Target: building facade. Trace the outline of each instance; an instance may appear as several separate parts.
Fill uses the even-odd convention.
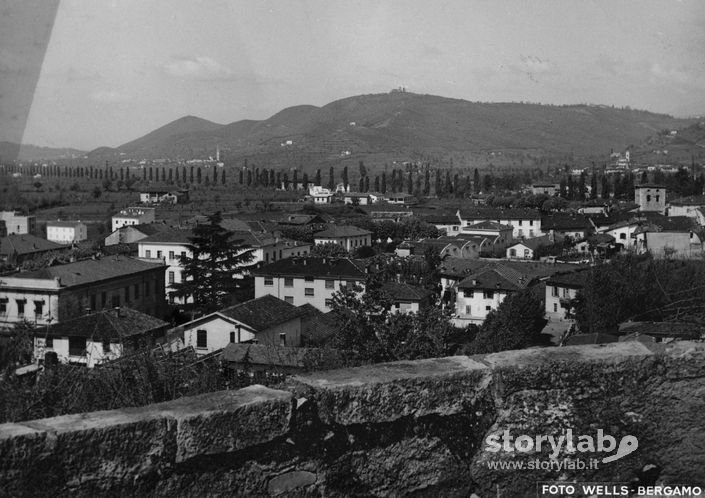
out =
[[[154,223],[156,218],[155,215],[156,211],[155,208],[143,207],[129,207],[112,216],[112,231],[114,232],[124,226]]]
[[[47,223],[47,240],[61,244],[71,244],[87,240],[88,237],[86,224],[79,221],[56,221]]]
[[[36,227],[36,217],[23,215],[13,211],[0,211],[0,220],[4,221],[7,235],[14,234],[28,234],[34,231]]]

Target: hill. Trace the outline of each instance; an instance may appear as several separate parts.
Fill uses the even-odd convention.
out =
[[[87,152],[76,149],[68,148],[57,148],[43,147],[27,144],[20,144],[4,141],[0,143],[0,162],[5,162],[9,163],[15,160],[28,161],[58,160],[83,156]]]
[[[285,109],[266,120],[248,120],[221,125],[193,117],[182,118],[142,137],[112,150],[112,153],[134,158],[203,158],[214,155],[216,146],[225,152],[228,159],[251,157],[271,163],[321,163],[373,155],[404,159],[485,154],[500,152],[517,154],[591,156],[608,154],[611,149],[620,150],[637,144],[665,129],[683,128],[696,122],[643,111],[588,105],[556,106],[516,103],[478,103],[436,96],[399,92],[357,96],[336,101],[322,107],[298,106]]]

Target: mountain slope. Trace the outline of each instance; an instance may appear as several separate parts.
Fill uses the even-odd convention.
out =
[[[397,92],[386,94],[363,95],[339,100],[321,107],[297,106],[285,109],[266,120],[259,121],[247,120],[221,125],[193,117],[182,118],[138,139],[118,147],[115,151],[134,158],[179,157],[184,158],[213,156],[216,146],[228,151],[227,158],[258,157],[274,163],[291,162],[295,156],[301,161],[320,162],[340,159],[341,155],[392,154],[401,157],[446,154],[475,154],[493,151],[525,151],[552,154],[586,156],[609,153],[611,149],[620,150],[639,143],[662,130],[685,127],[695,122],[652,113],[599,106],[551,106],[511,103],[477,103],[435,96]]]

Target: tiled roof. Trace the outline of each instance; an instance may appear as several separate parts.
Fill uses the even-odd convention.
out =
[[[161,268],[166,269],[164,264],[143,261],[125,256],[116,255],[95,259],[91,259],[60,265],[43,268],[39,270],[27,272],[20,272],[12,275],[13,278],[38,279],[54,279],[59,278],[62,286],[76,286],[93,283],[109,279]]]
[[[139,243],[174,243],[186,245],[192,244],[190,240],[193,236],[193,230],[189,229],[181,229],[179,230],[168,230],[157,232],[139,241]]]
[[[142,334],[157,329],[169,327],[168,323],[157,318],[129,308],[120,308],[101,311],[52,325],[48,327],[48,336],[53,337],[61,337],[74,336],[92,338],[96,340],[111,339],[119,339]]]
[[[667,188],[663,185],[656,184],[650,183],[643,183],[645,184],[635,185],[635,188],[653,188],[663,189]]]
[[[489,230],[494,231],[509,230],[513,230],[513,227],[510,225],[503,225],[499,223],[492,221],[487,220],[481,222],[472,224],[465,227],[462,229],[467,231],[472,230]]]
[[[306,365],[306,359],[312,350],[309,348],[287,347],[277,347],[258,344],[229,344],[223,349],[222,360],[229,363],[257,365],[264,366],[298,368],[304,368]]]
[[[370,235],[371,232],[352,225],[341,225],[339,226],[334,226],[314,234],[314,238],[329,238],[346,237]]]
[[[600,344],[618,342],[618,337],[614,335],[603,333],[591,333],[587,334],[577,334],[569,337],[564,343],[565,346],[585,345],[594,344]]]
[[[266,295],[261,297],[220,310],[215,313],[231,318],[247,325],[257,331],[264,330],[273,326],[288,322],[302,315],[302,310],[291,304],[270,295]]]
[[[520,241],[508,246],[508,248],[514,247],[518,245],[522,245],[527,247],[532,250],[536,250],[540,246],[550,245],[553,243],[548,236],[542,236],[540,237],[531,238]]]
[[[510,274],[512,272],[502,272],[497,268],[487,268],[479,272],[464,279],[458,284],[458,288],[500,290],[517,291],[527,286],[515,279],[516,275]]]
[[[705,330],[701,325],[692,323],[674,322],[624,322],[619,324],[619,330],[620,334],[629,334],[650,335],[656,337],[677,337],[687,339],[700,339]]]
[[[173,228],[163,223],[153,223],[149,224],[144,224],[130,225],[124,226],[115,231],[136,230],[145,235],[148,236],[165,231],[173,230]]]
[[[705,206],[705,196],[692,196],[684,197],[669,201],[670,204],[676,206]]]
[[[579,230],[591,228],[590,222],[587,216],[580,214],[555,213],[550,215],[541,217],[541,222],[542,230],[556,230],[561,231],[575,229]]]
[[[47,227],[59,227],[74,228],[84,223],[78,221],[48,221],[47,223]]]
[[[580,289],[584,288],[590,277],[590,272],[586,270],[580,270],[571,272],[557,274],[550,277],[547,281],[547,285],[554,285],[556,286],[574,289]]]
[[[432,293],[430,290],[404,283],[389,282],[383,285],[382,289],[394,300],[405,301],[420,301],[429,297]]]
[[[458,217],[454,214],[447,213],[449,214],[433,214],[425,215],[421,218],[427,223],[432,224],[438,224],[451,225],[460,224]]]
[[[355,280],[364,280],[366,276],[364,271],[362,265],[349,258],[332,258],[296,257],[278,260],[252,272],[255,276],[280,276],[303,277],[308,276],[322,278],[331,278]]]
[[[20,255],[57,250],[65,250],[67,246],[58,244],[30,234],[11,234],[7,236],[0,238],[0,254],[7,255],[15,254]]]
[[[463,220],[477,219],[478,220],[497,220],[530,219],[540,219],[541,217],[539,210],[527,209],[510,209],[488,208],[462,208],[460,211],[460,215]]]

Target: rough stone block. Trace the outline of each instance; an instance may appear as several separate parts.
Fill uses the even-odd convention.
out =
[[[294,381],[310,388],[318,405],[318,415],[324,423],[351,424],[388,422],[409,416],[423,416],[431,414],[450,415],[465,411],[477,402],[480,397],[485,394],[490,381],[489,370],[486,365],[464,356],[397,362],[322,372],[294,377]]]
[[[269,481],[268,488],[270,495],[275,496],[291,492],[296,489],[305,487],[315,483],[316,481],[316,474],[308,471],[294,470],[277,476]]]
[[[160,405],[163,414],[172,417],[176,420],[176,462],[179,463],[196,456],[229,452],[270,441],[288,432],[293,409],[294,398],[291,393],[272,389],[259,385],[255,385],[235,391],[222,391],[177,400]]]

